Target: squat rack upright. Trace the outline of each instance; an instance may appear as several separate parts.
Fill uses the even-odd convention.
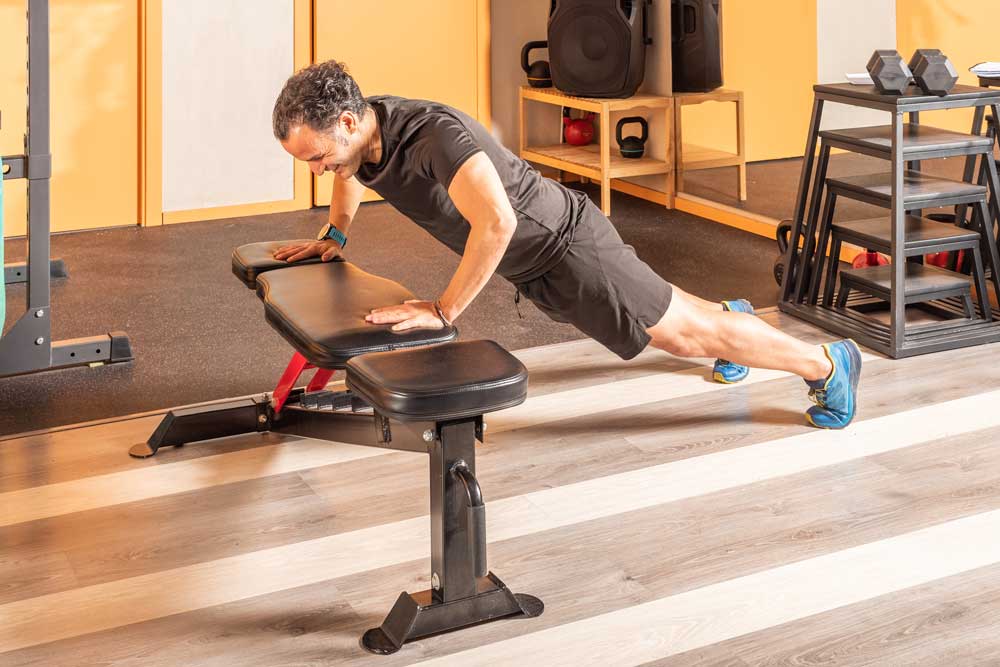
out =
[[[49,0],[27,0],[28,59],[27,64],[28,89],[27,128],[25,136],[25,155],[3,156],[3,180],[27,178],[27,228],[28,250],[26,263],[3,265],[5,283],[27,282],[26,310],[8,332],[0,338],[0,377],[80,365],[123,362],[133,359],[129,338],[122,332],[52,342],[51,336],[50,280],[52,276],[61,277],[67,275],[61,260],[50,261],[50,183],[52,159],[50,145]],[[2,282],[0,283],[0,298],[4,298]]]

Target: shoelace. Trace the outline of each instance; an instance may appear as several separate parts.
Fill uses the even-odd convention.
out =
[[[814,389],[810,389],[808,396],[811,401],[818,406],[825,407],[825,395],[827,393],[823,390]]]

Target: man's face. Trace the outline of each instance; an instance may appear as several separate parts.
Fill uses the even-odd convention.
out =
[[[297,159],[307,162],[312,172],[318,176],[326,172],[333,172],[344,180],[351,178],[360,168],[364,148],[354,114],[344,113],[336,125],[328,131],[319,132],[305,125],[297,125],[292,127],[286,140],[281,142],[286,151]]]

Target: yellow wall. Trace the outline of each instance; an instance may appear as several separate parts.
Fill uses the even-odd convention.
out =
[[[315,6],[315,61],[334,59],[345,62],[364,95],[388,94],[434,100],[453,106],[488,124],[489,105],[488,86],[480,79],[489,72],[487,35],[480,33],[488,27],[489,3],[484,0],[438,0],[416,3],[411,0],[385,0],[369,5],[352,0],[324,0]],[[329,206],[332,192],[332,175],[316,178],[315,205]],[[373,47],[374,39],[388,48]]]
[[[52,0],[50,11],[52,186],[52,230],[61,231],[136,224],[138,219],[139,169],[138,88],[138,3],[133,0],[105,0],[99,4],[74,0]],[[4,51],[0,63],[0,107],[3,124],[0,130],[0,154],[22,154],[26,121],[25,0],[0,0],[0,45]],[[5,182],[5,232],[7,236],[25,234],[24,182]]]
[[[745,91],[746,115],[746,145],[748,160],[755,161],[800,156],[804,148],[812,102],[812,90],[817,74],[816,0],[731,0],[723,5],[723,23],[724,87]],[[729,151],[735,151],[735,114],[733,104],[707,103],[685,107],[682,123],[684,142]]]
[[[23,137],[26,123],[25,96],[26,76],[24,66],[27,50],[25,40],[25,3],[20,1],[0,0],[0,48],[3,55],[0,59],[0,155],[18,155],[24,153]],[[25,189],[26,181],[20,179],[4,181],[4,232],[6,236],[24,235],[25,231],[26,211]]]
[[[967,70],[974,65],[984,61],[997,61],[1000,57],[997,48],[1000,38],[998,19],[1000,15],[1000,4],[995,0],[897,0],[897,21],[898,49],[906,59],[918,48],[939,48],[950,58],[960,74],[960,83],[978,85],[978,79]],[[972,112],[963,109],[925,114],[921,121],[940,127],[966,132],[971,129]]]

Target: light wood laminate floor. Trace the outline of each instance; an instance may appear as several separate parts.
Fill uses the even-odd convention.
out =
[[[487,442],[478,450],[477,471],[487,502],[490,567],[515,591],[538,595],[547,606],[540,618],[504,620],[412,643],[395,656],[370,656],[357,643],[363,630],[379,624],[401,590],[418,591],[429,587],[427,456],[270,434],[238,437],[174,449],[142,462],[127,457],[128,445],[146,439],[160,418],[152,415],[0,439],[0,665],[82,666],[471,665],[1000,665],[1000,366],[995,345],[896,361],[866,353],[858,419],[847,431],[820,431],[805,425],[806,387],[796,376],[756,369],[740,386],[712,383],[710,360],[680,360],[653,349],[626,363],[589,340],[517,351],[530,371],[529,399],[522,406],[490,415]],[[771,310],[761,316],[794,335],[819,342],[829,335]]]

